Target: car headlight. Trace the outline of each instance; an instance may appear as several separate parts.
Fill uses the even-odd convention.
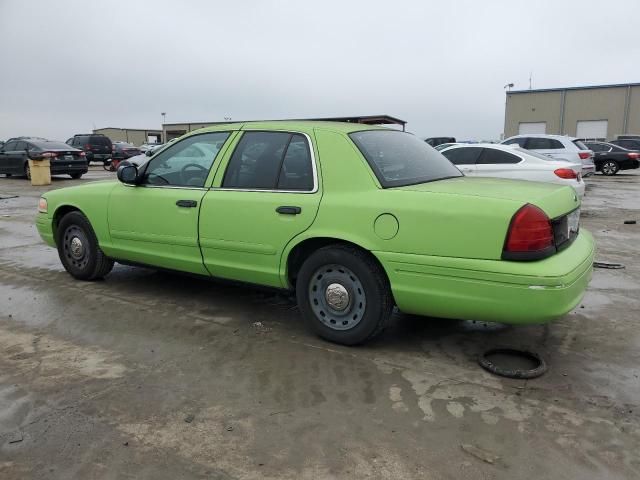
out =
[[[38,204],[38,212],[43,213],[47,213],[48,209],[48,203],[45,197],[40,197]]]

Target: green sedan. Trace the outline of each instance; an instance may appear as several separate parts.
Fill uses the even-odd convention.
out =
[[[579,226],[579,201],[571,187],[487,178],[467,178],[439,152],[411,134],[365,125],[322,122],[257,122],[222,125],[195,131],[159,151],[140,167],[121,165],[117,181],[103,181],[47,192],[40,200],[36,225],[43,239],[58,250],[63,267],[76,279],[93,280],[106,276],[115,262],[156,267],[295,291],[302,317],[317,334],[331,341],[349,345],[365,342],[383,330],[395,306],[404,313],[455,319],[469,319],[517,324],[548,322],[569,312],[580,300],[591,277],[594,248],[593,236]]]

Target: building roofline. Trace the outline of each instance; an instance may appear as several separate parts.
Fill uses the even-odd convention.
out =
[[[155,132],[162,132],[162,128],[145,129],[135,128],[110,127],[101,127],[93,130],[94,134],[97,131],[110,129],[111,130],[119,130],[123,131],[125,130],[130,131],[134,131]]]
[[[635,87],[640,86],[640,83],[626,83],[622,84],[612,84],[596,85],[567,87],[555,88],[537,89],[523,90],[514,90],[505,92],[507,95],[512,94],[540,93],[549,92],[576,90],[600,89],[605,88],[616,88]]]

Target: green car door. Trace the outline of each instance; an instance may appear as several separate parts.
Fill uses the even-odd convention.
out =
[[[309,135],[301,133],[273,131],[244,131],[237,142],[225,168],[220,168],[214,180],[214,187],[203,197],[200,215],[200,243],[204,262],[210,274],[214,276],[279,287],[283,287],[279,275],[281,255],[288,242],[311,225],[317,213],[321,196],[313,146]]]
[[[125,260],[206,275],[198,242],[198,218],[203,197],[206,192],[212,165],[231,133],[227,132],[214,132],[190,136],[152,157],[146,165],[141,168],[139,185],[118,184],[112,191],[108,203],[108,220],[114,255]]]

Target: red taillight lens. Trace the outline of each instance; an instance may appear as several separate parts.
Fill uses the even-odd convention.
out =
[[[640,158],[640,153],[632,152],[627,154],[628,158],[632,159],[636,159]]]
[[[554,169],[554,174],[559,177],[565,179],[577,179],[577,173],[571,169],[565,168],[560,168],[555,170]]]
[[[44,152],[39,155],[42,158],[52,158],[57,157],[57,153],[53,152]]]
[[[91,145],[90,144],[86,144],[85,146],[84,144],[84,149],[88,150],[91,149]]]
[[[539,208],[528,203],[515,213],[511,221],[505,245],[505,252],[512,253],[533,253],[543,251],[554,245],[553,230],[550,220],[546,214]]]
[[[81,157],[87,156],[86,155],[84,151],[83,151],[82,151],[77,154]]]
[[[579,158],[583,160],[588,159],[592,156],[590,152],[579,152]]]

